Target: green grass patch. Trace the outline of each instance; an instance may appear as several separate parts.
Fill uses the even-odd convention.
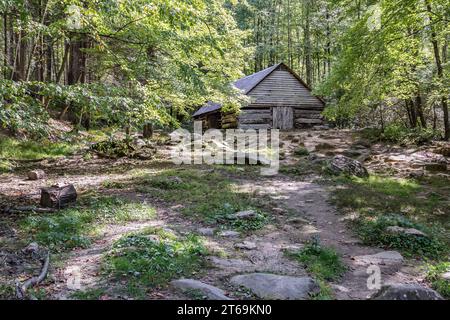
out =
[[[318,279],[331,281],[339,279],[344,274],[347,269],[341,260],[340,256],[334,249],[321,246],[317,239],[314,239],[309,242],[297,253],[289,253],[289,255],[304,265],[309,273],[313,274]]]
[[[0,300],[9,300],[16,299],[16,297],[15,288],[13,284],[1,283],[0,284]]]
[[[332,179],[335,184],[333,200],[337,206],[347,211],[359,213],[360,218],[353,222],[357,232],[366,244],[376,245],[400,250],[404,253],[413,256],[419,256],[438,259],[441,254],[448,251],[449,247],[445,235],[448,235],[448,211],[448,188],[442,187],[442,183],[434,181],[425,182],[409,179],[399,179],[387,177],[373,176],[362,178],[340,176]],[[402,234],[392,234],[385,231],[388,226],[397,226],[417,229],[426,233],[429,237],[420,237]]]
[[[70,297],[75,300],[98,300],[105,294],[105,290],[101,288],[91,288],[93,289],[89,289],[82,291],[77,291],[71,294]]]
[[[8,137],[4,137],[2,136],[0,140],[0,158],[23,160],[32,160],[46,158],[52,158],[70,155],[80,146],[67,142],[53,142],[45,140],[40,141],[24,140],[20,140]]]
[[[333,300],[334,298],[334,293],[332,289],[328,284],[326,281],[320,279],[316,279],[320,289],[318,293],[312,294],[311,299],[312,300]]]
[[[225,227],[233,227],[243,230],[253,230],[261,228],[267,223],[268,219],[267,215],[263,213],[262,203],[257,201],[252,194],[240,191],[237,185],[231,181],[228,177],[224,176],[217,172],[205,171],[192,169],[188,170],[176,169],[172,169],[152,174],[147,174],[137,178],[132,182],[136,186],[136,190],[173,203],[181,204],[184,207],[181,209],[182,213],[194,218],[210,224],[215,224],[220,223]],[[233,220],[229,219],[230,215],[243,210],[254,210],[258,212],[256,219],[242,220]]]
[[[439,259],[448,249],[446,245],[434,235],[434,231],[418,223],[414,223],[402,216],[396,215],[384,215],[373,218],[363,218],[355,222],[357,232],[363,241],[367,244],[381,246],[389,248],[394,248],[400,250],[404,253],[411,256],[426,257],[434,259]],[[397,226],[407,228],[414,228],[427,234],[427,237],[403,234],[393,234],[386,231],[389,226]]]
[[[300,157],[307,156],[311,153],[304,147],[300,147],[298,148],[294,151],[294,153],[295,155]]]
[[[431,283],[432,288],[441,294],[445,299],[450,299],[450,280],[442,279],[442,274],[450,272],[450,262],[443,262],[433,265],[431,264],[427,266],[427,275],[426,280]]]
[[[93,197],[88,199],[82,200],[78,207],[65,209],[55,214],[41,215],[31,216],[24,219],[21,224],[23,232],[39,243],[48,247],[53,250],[58,251],[69,250],[78,247],[84,248],[89,246],[95,230],[102,225],[108,223],[117,223],[150,219],[156,217],[156,212],[154,208],[146,204],[127,201],[119,198],[107,197],[101,197],[97,198]]]
[[[170,280],[186,276],[192,276],[193,273],[200,271],[204,264],[204,257],[207,252],[199,237],[192,235],[188,235],[184,237],[179,237],[169,231],[159,228],[150,228],[140,233],[134,233],[126,235],[113,244],[112,249],[105,257],[104,262],[104,269],[107,274],[119,280],[125,280],[127,284],[128,293],[134,296],[141,298],[145,296],[146,290],[151,290],[157,287],[165,286]]]

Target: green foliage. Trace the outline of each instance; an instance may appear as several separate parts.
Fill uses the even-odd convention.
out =
[[[300,157],[304,156],[308,156],[310,154],[308,150],[304,147],[299,147],[299,148],[295,150],[294,154],[297,156],[301,156]]]
[[[106,223],[117,223],[149,219],[155,217],[155,209],[145,204],[129,202],[118,198],[106,197],[88,199],[83,205],[75,208],[64,209],[56,215],[52,214],[48,215],[38,215],[25,218],[22,224],[23,230],[26,234],[31,236],[33,240],[48,247],[53,250],[58,251],[68,250],[79,247],[85,248],[89,246],[91,242],[91,238],[96,228]]]
[[[128,291],[132,294],[142,298],[147,290],[160,286],[165,286],[171,279],[187,276],[191,276],[193,272],[198,272],[204,264],[203,257],[207,251],[198,237],[191,235],[182,238],[175,236],[172,232],[159,229],[149,229],[142,233],[137,233],[126,235],[113,244],[112,250],[105,257],[105,272],[119,279],[125,279],[128,284]]]
[[[0,300],[11,300],[16,299],[15,288],[13,284],[4,283],[0,283]]]
[[[434,236],[433,232],[420,224],[412,222],[403,216],[395,215],[385,215],[372,219],[363,219],[356,222],[357,232],[364,242],[368,244],[381,246],[398,249],[407,254],[422,257],[426,257],[438,259],[449,250],[444,243]],[[419,236],[403,234],[393,234],[386,231],[389,226],[398,226],[408,228],[413,228],[425,232],[428,236]]]
[[[440,138],[440,134],[432,129],[425,129],[420,127],[412,129],[407,128],[401,125],[391,124],[385,128],[384,132],[381,134],[380,139],[385,141],[403,144],[415,144],[419,145],[427,143]]]
[[[297,253],[292,254],[290,255],[303,264],[304,264],[308,271],[321,280],[336,280],[344,274],[347,269],[343,263],[338,253],[332,248],[328,248],[321,246],[319,240],[316,238],[309,242]]]
[[[432,264],[427,264],[427,275],[426,280],[431,283],[431,286],[445,298],[450,300],[450,280],[443,279],[442,274],[450,272],[450,262],[442,262],[434,265]]]
[[[14,132],[26,132],[36,137],[46,136],[48,132],[47,122],[49,118],[49,115],[43,107],[41,102],[37,97],[30,94],[35,88],[35,83],[30,83],[16,82],[5,80],[0,80],[0,128],[6,128],[11,130]]]

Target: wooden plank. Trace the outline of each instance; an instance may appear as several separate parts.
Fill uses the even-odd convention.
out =
[[[239,124],[238,128],[241,129],[270,129],[271,127],[271,125],[269,124]]]
[[[271,119],[239,119],[239,123],[242,124],[269,124],[271,123]]]
[[[323,123],[323,120],[319,119],[310,119],[302,118],[298,118],[296,119],[295,120],[295,124],[319,124]]]

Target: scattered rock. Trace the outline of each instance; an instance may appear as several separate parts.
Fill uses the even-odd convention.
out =
[[[309,224],[309,221],[303,218],[299,217],[292,217],[294,218],[287,219],[286,222],[289,223],[298,225]]]
[[[396,251],[385,251],[372,255],[370,255],[356,256],[352,258],[356,263],[358,265],[368,265],[372,264],[387,265],[397,265],[402,263],[403,262],[403,258],[401,254]]]
[[[443,280],[450,281],[450,271],[448,272],[447,272],[441,275],[441,277]]]
[[[405,235],[421,237],[426,237],[426,234],[419,230],[412,228],[405,228],[397,226],[389,226],[391,227],[387,227],[386,230],[388,233],[395,234],[405,234]]]
[[[304,248],[304,245],[302,244],[289,244],[291,245],[287,245],[281,248],[284,251],[289,254],[295,254],[297,253]]]
[[[241,243],[237,243],[233,246],[238,249],[249,250],[253,250],[257,248],[257,247],[256,243],[248,241],[245,241]]]
[[[316,282],[311,277],[298,277],[286,276],[262,273],[254,273],[252,274],[238,275],[231,278],[231,283],[235,285],[244,287],[252,291],[254,294],[263,299],[295,300],[307,299],[312,293],[318,293],[320,289]]]
[[[341,292],[347,293],[350,292],[350,289],[347,288],[343,286],[335,284],[331,284],[332,288]]]
[[[35,254],[39,252],[40,247],[36,242],[32,242],[26,247],[22,250],[24,253],[29,254]]]
[[[228,230],[227,231],[223,231],[218,234],[220,237],[231,238],[239,237],[240,235],[240,233],[236,231]]]
[[[419,179],[423,177],[424,177],[424,171],[420,170],[421,171],[414,171],[409,174],[409,177],[413,179]]]
[[[257,217],[257,213],[253,210],[248,210],[246,211],[241,211],[234,214],[229,217],[231,219],[235,219],[248,220],[253,219]]]
[[[205,236],[213,236],[215,231],[215,228],[199,228],[197,231],[198,234]]]
[[[348,149],[350,150],[345,150],[343,153],[343,155],[351,158],[356,158],[362,155],[364,153],[360,150]]]
[[[376,300],[444,300],[436,291],[416,284],[390,284],[382,287],[379,292],[373,295],[371,299]]]
[[[170,282],[171,286],[183,292],[188,292],[192,290],[199,291],[204,295],[210,300],[233,300],[225,295],[224,291],[218,288],[193,279],[181,279],[175,280]]]
[[[214,257],[210,257],[210,260],[214,267],[225,269],[228,271],[234,271],[238,272],[247,271],[253,271],[257,268],[254,264],[249,261],[242,260],[238,259],[224,259],[217,257],[212,256]]]
[[[46,176],[45,172],[43,170],[37,169],[38,170],[33,170],[27,173],[28,179],[31,180],[37,180],[44,179]]]
[[[325,130],[330,130],[330,127],[327,125],[316,125],[315,127],[314,125],[312,129],[316,131]]]
[[[343,173],[345,174],[352,175],[359,177],[368,177],[368,172],[366,168],[359,161],[346,157],[342,155],[336,155],[332,160],[329,167],[332,173],[339,175]]]

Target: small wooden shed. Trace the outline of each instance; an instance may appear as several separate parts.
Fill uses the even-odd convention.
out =
[[[221,112],[221,105],[210,101],[193,114],[194,119],[203,121],[203,128],[229,128],[254,129],[274,129],[289,130],[305,128],[324,124],[321,113],[325,107],[324,101],[312,94],[310,89],[303,80],[284,63],[280,63],[256,73],[235,81],[234,86],[250,97],[250,104],[243,108],[238,116],[234,114],[225,114]]]

